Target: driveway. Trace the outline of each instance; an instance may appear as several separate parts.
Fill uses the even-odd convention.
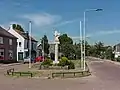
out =
[[[0,81],[1,79],[0,86],[1,90],[120,90],[120,66],[118,65],[116,65],[107,61],[99,61],[95,59],[93,61],[93,58],[89,65],[92,71],[92,76],[82,78],[70,79],[54,79],[50,80],[46,79],[42,79],[32,78],[33,79],[25,78],[14,78],[6,77],[2,74],[0,74]],[[19,67],[20,69],[20,66],[16,66],[14,67]],[[4,69],[0,69],[1,72]]]

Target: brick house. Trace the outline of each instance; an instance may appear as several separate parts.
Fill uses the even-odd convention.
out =
[[[7,60],[9,60],[16,61],[17,59],[17,38],[13,35],[8,32],[8,31],[1,27],[0,28],[0,61],[4,61],[3,62]]]

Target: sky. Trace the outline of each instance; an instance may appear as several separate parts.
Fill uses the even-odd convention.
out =
[[[47,35],[49,40],[52,41],[53,41],[54,35],[54,30],[56,30],[61,33],[61,34],[66,33],[71,37],[72,37],[75,42],[78,42],[79,40],[79,33],[80,25],[79,23],[81,20],[82,24],[82,31],[83,29],[83,12],[88,9],[96,9],[101,8],[104,10],[100,12],[91,11],[87,12],[86,13],[86,36],[88,36],[87,41],[92,44],[96,42],[101,41],[108,45],[112,45],[120,42],[120,8],[119,10],[120,6],[119,4],[120,2],[119,0],[0,0],[0,7],[1,5],[0,12],[0,25],[5,28],[9,28],[9,25],[14,23],[22,25],[22,26],[26,31],[29,30],[29,26],[28,25],[29,21],[32,21],[32,35],[38,40],[44,36],[42,35]]]

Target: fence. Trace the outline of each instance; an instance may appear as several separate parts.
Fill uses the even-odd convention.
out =
[[[27,75],[25,76],[29,76],[33,77],[33,73],[29,72],[15,72],[14,68],[7,70],[7,75],[13,75],[11,76],[16,75],[23,76]]]
[[[71,77],[75,77],[86,76],[90,75],[89,69],[88,71],[83,71],[71,72],[58,72],[52,73],[52,78],[56,77],[63,77],[64,79],[65,75],[68,75],[68,74],[73,76]],[[80,75],[77,75],[78,74]],[[62,75],[63,76],[61,76],[61,75]],[[68,77],[69,77],[70,76],[68,76]]]

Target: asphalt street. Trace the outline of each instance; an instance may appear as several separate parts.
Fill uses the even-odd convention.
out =
[[[32,78],[33,79],[27,78],[13,78],[7,77],[3,75],[2,71],[5,71],[3,66],[0,70],[1,71],[0,76],[0,81],[1,79],[0,86],[0,90],[120,90],[120,65],[117,65],[107,61],[100,61],[102,60],[92,58],[89,63],[89,66],[92,73],[92,75],[88,77],[72,79],[54,79],[50,80],[46,79],[42,79]],[[11,67],[15,67],[20,68],[20,66],[16,66],[18,65],[14,66]]]

